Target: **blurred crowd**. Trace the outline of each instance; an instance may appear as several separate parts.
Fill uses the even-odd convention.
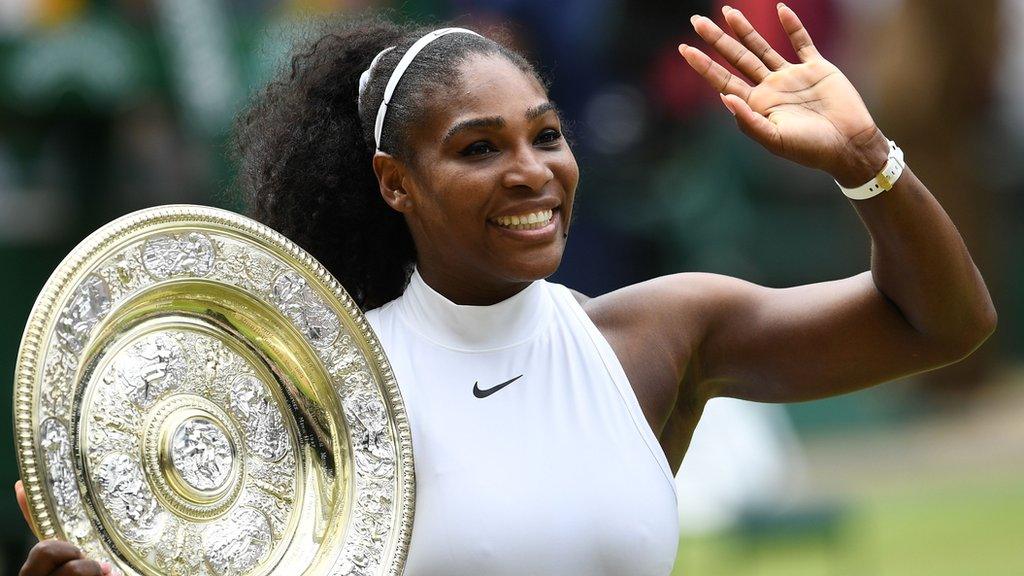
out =
[[[551,80],[552,97],[565,112],[581,171],[577,221],[564,263],[555,279],[593,295],[653,276],[680,271],[718,272],[777,287],[848,277],[869,267],[870,240],[850,205],[827,176],[774,158],[741,135],[717,97],[676,53],[678,43],[702,44],[690,27],[689,15],[700,12],[720,21],[721,0],[406,0],[400,3],[353,0],[0,0],[0,275],[5,306],[0,307],[0,374],[12,374],[18,339],[34,295],[62,256],[89,232],[117,215],[161,203],[201,203],[243,209],[229,191],[234,171],[225,151],[232,120],[252,92],[285,63],[291,44],[319,17],[391,7],[404,19],[449,20],[486,30],[502,28]],[[966,400],[980,391],[994,367],[1022,359],[1024,309],[1016,286],[1024,280],[1024,226],[1020,217],[1024,195],[1024,0],[790,0],[824,55],[839,66],[861,92],[881,129],[904,148],[909,164],[951,214],[988,283],[1001,318],[998,333],[970,360],[913,380],[912,398],[938,404]],[[795,58],[777,21],[774,0],[734,0],[766,38],[787,57]],[[8,431],[0,435],[1,487],[16,478]],[[0,498],[0,518],[14,518],[13,498]],[[9,395],[0,394],[0,401],[9,415]]]

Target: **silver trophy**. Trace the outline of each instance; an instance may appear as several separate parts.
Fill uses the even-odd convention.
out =
[[[35,531],[40,538],[62,538],[131,575],[402,575],[415,507],[411,433],[399,391],[382,349],[358,308],[336,280],[307,253],[267,227],[227,211],[195,206],[168,206],[136,212],[108,224],[83,241],[52,274],[32,310],[18,357],[14,415],[18,459]]]

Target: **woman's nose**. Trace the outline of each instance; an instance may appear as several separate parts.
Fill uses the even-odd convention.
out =
[[[531,146],[525,146],[522,150],[517,150],[511,160],[511,164],[504,174],[504,186],[510,188],[525,186],[534,191],[538,191],[554,177],[553,172],[549,166],[539,157],[539,153]]]

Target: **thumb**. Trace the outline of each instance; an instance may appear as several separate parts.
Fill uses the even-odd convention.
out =
[[[18,504],[26,523],[31,527],[33,526],[24,488],[21,480],[17,480],[15,484],[14,488]]]
[[[779,134],[776,126],[763,115],[752,110],[745,100],[733,94],[720,94],[723,103],[734,116],[741,131],[746,135],[771,151],[778,149]]]

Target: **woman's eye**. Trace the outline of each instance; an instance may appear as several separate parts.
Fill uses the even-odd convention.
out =
[[[539,134],[537,138],[536,142],[540,144],[550,144],[556,142],[561,139],[561,134],[558,130],[552,129],[546,129]]]
[[[485,154],[492,152],[496,150],[488,141],[477,141],[468,146],[461,151],[461,155],[466,156],[473,156]]]

